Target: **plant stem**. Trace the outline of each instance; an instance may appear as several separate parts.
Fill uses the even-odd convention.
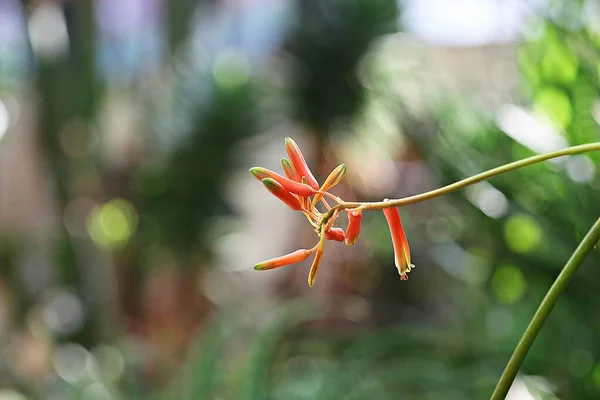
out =
[[[377,202],[343,202],[333,207],[328,212],[324,219],[329,219],[330,214],[338,210],[353,208],[359,208],[362,210],[374,210],[392,207],[398,207],[413,204],[444,195],[504,173],[533,164],[562,156],[579,154],[594,151],[600,151],[600,142],[596,142],[587,144],[569,147],[559,150],[530,157],[517,161],[503,165],[440,188],[420,194],[399,199]]]
[[[565,288],[586,257],[600,239],[600,217],[586,235],[560,273],[542,301],[538,309],[534,315],[520,341],[513,353],[491,397],[491,400],[504,400],[524,359],[547,318]]]

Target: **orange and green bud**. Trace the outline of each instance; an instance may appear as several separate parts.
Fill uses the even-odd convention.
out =
[[[299,249],[289,254],[279,257],[264,261],[257,264],[254,267],[255,270],[260,270],[260,271],[273,269],[292,264],[300,262],[306,259],[312,252],[311,250],[303,249]]]
[[[362,211],[348,211],[348,226],[346,232],[346,236],[345,241],[346,245],[350,246],[354,245],[357,240],[359,236],[362,218]]]
[[[310,185],[313,189],[318,190],[319,186],[317,181],[310,170],[298,146],[294,140],[288,137],[285,140],[285,148],[294,168],[301,177],[303,176],[307,178],[308,185]]]
[[[263,185],[274,195],[282,201],[292,209],[295,210],[299,210],[302,208],[300,200],[295,196],[288,191],[280,184],[272,178],[266,178],[262,180]]]
[[[409,246],[401,221],[399,211],[397,207],[392,207],[382,210],[385,216],[390,230],[394,252],[395,260],[395,264],[400,274],[401,280],[408,280],[407,274],[415,266],[411,263]]]
[[[333,227],[325,231],[325,239],[330,240],[338,241],[339,242],[343,242],[345,239],[345,234],[343,229],[338,227]]]
[[[346,164],[341,164],[333,170],[329,175],[319,190],[319,191],[324,192],[328,191],[331,188],[338,184],[343,178],[346,172]],[[317,193],[313,200],[313,204],[317,203],[323,195],[321,193]]]
[[[315,193],[314,189],[308,185],[298,182],[294,181],[265,168],[259,167],[255,167],[250,169],[251,174],[261,181],[267,178],[273,179],[277,182],[289,192],[296,194],[300,196],[310,196]]]
[[[311,266],[308,277],[308,284],[311,288],[314,287],[315,281],[316,281],[316,277],[320,264],[323,254],[324,248],[324,244],[322,240],[321,241],[316,251],[315,257]]]
[[[286,177],[292,180],[297,182],[301,182],[302,180],[300,176],[292,164],[288,159],[283,158],[282,160],[281,158],[281,164]]]

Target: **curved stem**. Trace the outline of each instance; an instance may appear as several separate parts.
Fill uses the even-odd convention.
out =
[[[566,286],[589,253],[600,240],[600,217],[586,235],[560,273],[542,301],[511,357],[491,397],[491,400],[504,400],[515,378],[524,359],[547,318]]]
[[[504,173],[533,164],[562,156],[579,154],[594,151],[600,151],[600,142],[596,142],[587,144],[569,147],[559,150],[530,157],[500,166],[440,188],[420,194],[399,199],[377,202],[342,202],[333,207],[323,218],[327,221],[332,213],[336,211],[351,208],[359,208],[362,210],[372,210],[403,206],[420,202],[444,195]]]

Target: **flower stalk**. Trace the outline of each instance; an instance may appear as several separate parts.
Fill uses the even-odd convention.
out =
[[[309,286],[313,286],[323,253],[325,240],[343,242],[349,246],[354,245],[358,238],[363,210],[383,210],[389,225],[395,257],[395,262],[402,280],[408,280],[407,273],[415,266],[411,263],[409,247],[397,208],[442,196],[496,176],[530,165],[558,157],[600,150],[600,142],[570,147],[555,151],[530,157],[500,166],[440,188],[419,194],[402,198],[377,202],[346,202],[328,191],[340,182],[346,173],[346,166],[342,163],[332,171],[321,187],[310,170],[300,149],[293,139],[286,137],[285,146],[289,159],[282,159],[281,163],[285,176],[260,167],[251,168],[250,172],[265,185],[268,190],[292,209],[303,213],[319,237],[318,243],[313,250],[316,254],[309,275]],[[346,231],[334,225],[341,210],[347,210],[349,222]],[[315,206],[322,203],[328,211],[322,212]],[[326,198],[334,202],[333,207],[328,203]]]
[[[584,238],[580,243],[566,264],[545,296],[514,351],[491,397],[491,400],[501,400],[505,398],[528,352],[546,320],[566,287],[587,256],[598,243],[600,240],[600,217],[588,232]]]

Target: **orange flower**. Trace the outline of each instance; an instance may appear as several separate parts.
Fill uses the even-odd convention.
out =
[[[340,242],[343,242],[345,239],[345,234],[343,228],[333,227],[325,231],[325,238],[328,240],[332,240]]]
[[[411,264],[410,255],[410,250],[402,224],[397,206],[382,210],[385,216],[390,230],[394,252],[395,258],[395,264],[402,280],[407,280],[408,278],[407,274],[415,266]],[[388,199],[383,200],[387,201]]]
[[[272,269],[277,268],[291,264],[300,262],[306,259],[312,252],[312,250],[303,249],[299,249],[289,254],[279,257],[264,261],[257,264],[254,267],[255,270],[268,270]]]
[[[347,210],[348,216],[348,226],[346,232],[341,228],[334,225],[345,202],[327,191],[343,180],[347,167],[342,163],[330,173],[321,188],[313,175],[296,143],[290,138],[286,138],[285,145],[290,160],[282,159],[281,163],[285,176],[261,167],[254,167],[249,170],[270,192],[281,200],[292,209],[301,211],[313,227],[319,239],[317,244],[310,250],[304,249],[297,250],[287,255],[261,262],[255,265],[255,270],[267,270],[303,261],[308,258],[311,253],[315,254],[308,276],[308,283],[310,287],[314,286],[324,251],[325,240],[343,242],[350,247],[358,240],[362,218],[362,207]],[[410,262],[410,252],[397,207],[383,210],[390,228],[395,255],[395,262],[402,280],[406,280],[408,272],[414,267]],[[326,197],[338,204],[332,206],[327,202]]]
[[[346,245],[350,246],[354,245],[358,238],[360,232],[360,228],[362,219],[362,211],[349,210],[351,211],[347,211],[348,215],[348,221],[349,219],[348,226],[346,232],[346,236],[345,241]]]
[[[317,181],[310,170],[298,146],[294,140],[288,137],[285,140],[285,146],[286,150],[294,168],[301,177],[303,176],[306,177],[309,185],[316,190],[319,188],[318,182]]]
[[[281,161],[282,168],[287,178],[297,182],[301,182],[302,180],[300,176],[296,170],[294,168],[290,161],[284,158]]]
[[[262,180],[263,185],[273,194],[294,210],[301,210],[302,206],[299,199],[286,190],[283,186],[273,179],[271,178],[266,178]]]
[[[315,193],[314,189],[308,185],[298,182],[294,181],[265,168],[259,167],[254,167],[249,170],[258,180],[262,180],[266,178],[270,178],[276,181],[288,191],[294,194],[301,196],[310,196]]]

